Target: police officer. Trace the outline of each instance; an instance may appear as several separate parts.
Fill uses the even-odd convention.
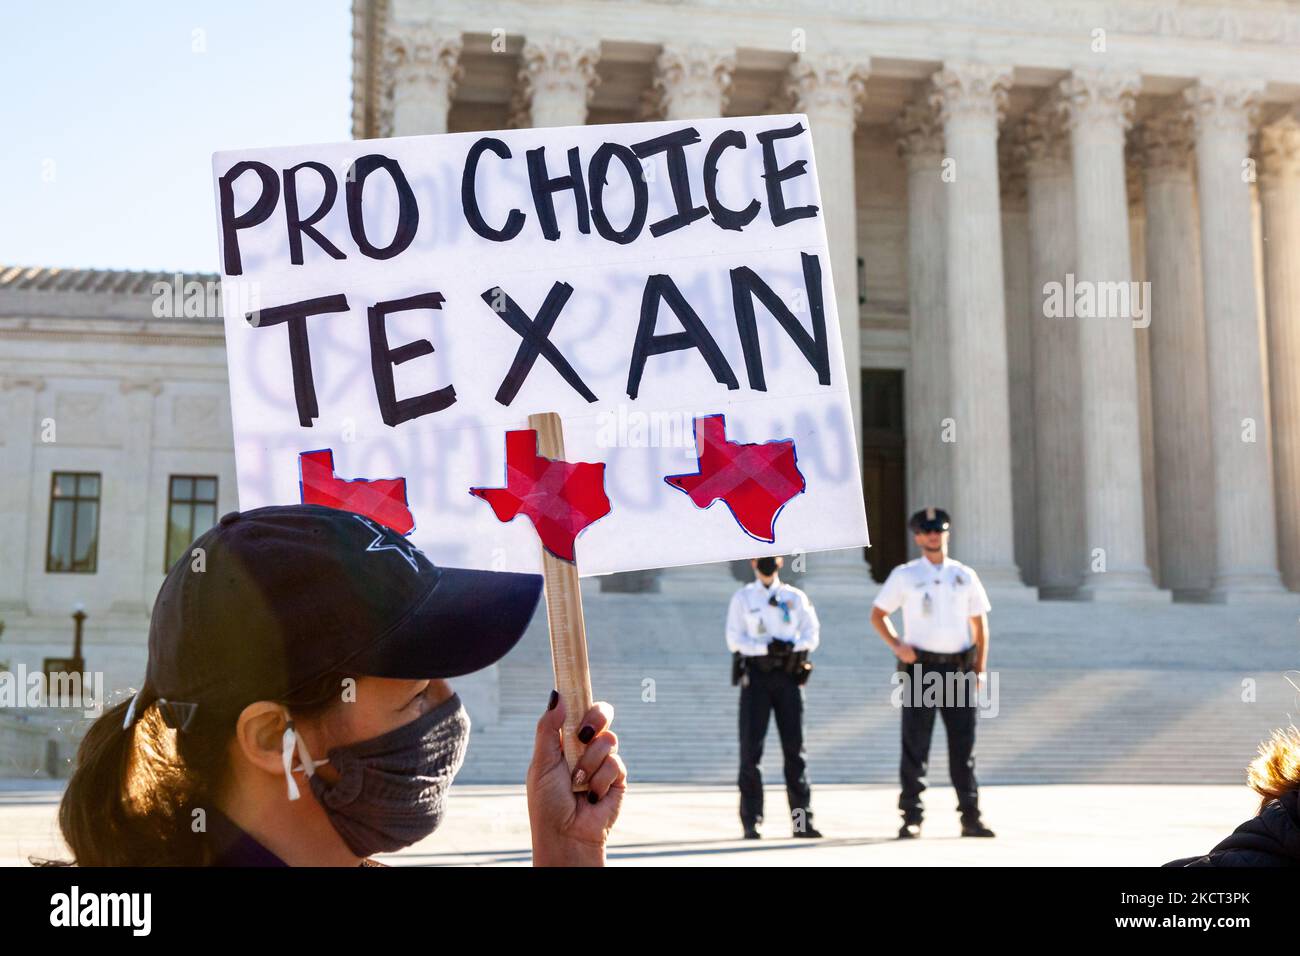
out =
[[[921,794],[924,789],[936,710],[942,718],[948,739],[950,776],[957,795],[963,837],[994,837],[994,832],[981,823],[974,765],[974,749],[979,683],[984,682],[988,650],[987,614],[991,606],[976,571],[948,557],[950,518],[944,510],[931,507],[913,514],[908,523],[923,556],[894,568],[874,601],[870,622],[898,658],[898,670],[903,676],[900,777],[902,790],[899,805],[904,820],[898,839],[918,838],[923,814]],[[888,615],[902,607],[904,635],[900,640]]]
[[[803,743],[803,687],[812,668],[806,657],[818,647],[820,625],[813,606],[804,591],[781,582],[777,573],[784,563],[780,556],[751,560],[757,580],[739,589],[731,599],[726,622],[726,642],[733,655],[733,682],[741,685],[739,712],[740,756],[739,784],[741,817],[745,839],[758,839],[764,800],[760,764],[770,716],[774,711],[784,757],[784,773],[794,838],[819,838],[823,835],[813,827]]]

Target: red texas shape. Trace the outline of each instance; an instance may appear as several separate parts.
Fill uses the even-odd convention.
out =
[[[805,491],[806,481],[797,467],[793,440],[778,440],[757,444],[745,444],[726,440],[724,417],[720,414],[695,419],[696,442],[699,453],[698,473],[669,476],[664,481],[686,493],[697,507],[706,508],[718,499],[722,499],[743,529],[754,538],[770,543],[775,539],[774,522],[781,508],[796,495]]]
[[[578,534],[589,525],[610,512],[611,506],[603,486],[605,463],[573,463],[541,457],[537,453],[537,434],[532,428],[506,432],[506,486],[502,488],[471,487],[470,493],[489,502],[499,521],[508,522],[522,513],[533,523],[544,547],[558,558],[575,561],[575,540]]]
[[[301,498],[303,503],[323,505],[363,515],[383,524],[402,535],[408,535],[414,528],[414,519],[407,505],[405,478],[340,480],[334,473],[332,449],[299,453]]]

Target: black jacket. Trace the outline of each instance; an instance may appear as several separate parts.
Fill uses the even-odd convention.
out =
[[[1293,790],[1266,804],[1257,816],[1239,826],[1234,832],[1205,855],[1172,861],[1164,865],[1172,867],[1264,867],[1300,866],[1300,790]]]
[[[233,821],[214,807],[208,811],[207,830],[211,860],[210,867],[287,867],[286,863],[241,828]],[[359,865],[363,867],[383,867],[387,865],[371,859],[365,859]]]

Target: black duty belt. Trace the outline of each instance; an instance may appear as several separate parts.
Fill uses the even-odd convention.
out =
[[[974,663],[976,648],[973,644],[971,647],[962,652],[950,653],[938,653],[914,648],[917,659],[921,663],[937,665],[950,665],[955,664],[962,665]]]
[[[800,651],[752,656],[744,656],[737,652],[733,653],[732,668],[732,685],[741,684],[743,675],[751,669],[763,673],[771,673],[782,672],[788,674],[801,686],[806,683],[814,667],[808,660],[809,652],[805,650]]]
[[[793,654],[767,654],[748,657],[746,664],[752,663],[759,671],[768,672],[791,669],[792,665]]]

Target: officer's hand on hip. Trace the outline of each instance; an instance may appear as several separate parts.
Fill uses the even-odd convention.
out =
[[[908,644],[900,641],[895,649],[895,654],[902,663],[910,665],[918,659],[915,650]]]

